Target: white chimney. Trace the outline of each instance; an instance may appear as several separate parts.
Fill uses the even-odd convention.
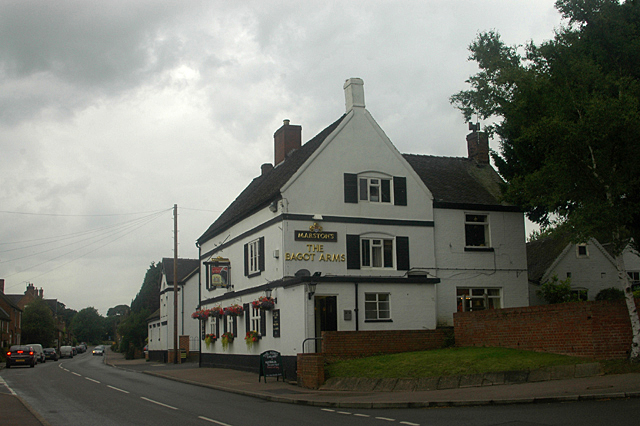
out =
[[[346,81],[344,85],[346,106],[346,111],[347,113],[355,107],[365,108],[363,80],[359,78],[351,78]]]

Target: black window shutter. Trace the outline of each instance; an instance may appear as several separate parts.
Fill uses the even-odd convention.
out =
[[[344,203],[358,203],[358,193],[357,174],[344,173]]]
[[[244,247],[244,276],[248,276],[249,274],[249,268],[248,249],[248,244],[245,244]]]
[[[347,269],[360,269],[360,240],[359,235],[347,235],[346,240]]]
[[[219,328],[220,323],[220,319],[218,318],[216,318],[216,332],[215,334],[217,338],[221,337],[220,334],[220,326]]]
[[[263,311],[261,312],[260,321],[260,327],[259,334],[263,336],[266,336],[266,312],[268,311]]]
[[[245,331],[247,332],[251,331],[250,330],[251,319],[250,321],[251,314],[251,304],[247,303],[243,305],[244,316],[245,318]]]
[[[264,272],[265,268],[265,242],[264,237],[260,237],[259,240],[259,252],[258,256],[259,262],[259,270]]]
[[[409,247],[409,238],[402,236],[397,236],[396,239],[397,270],[410,270]]]
[[[406,181],[406,177],[393,177],[394,189],[394,205],[407,206],[407,198]]]
[[[237,319],[237,317],[232,317],[233,327],[233,331],[234,337],[238,337]]]
[[[227,329],[227,323],[226,318],[222,317],[224,318],[220,318],[221,321],[223,321],[223,328],[225,334],[228,330]]]

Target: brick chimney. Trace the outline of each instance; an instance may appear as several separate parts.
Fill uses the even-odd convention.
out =
[[[32,283],[28,283],[27,288],[25,292],[25,295],[30,295],[34,297],[36,296],[36,291],[34,286]]]
[[[287,156],[293,151],[301,147],[301,125],[290,125],[290,120],[285,119],[282,126],[274,133],[274,144],[275,158],[274,165],[277,165],[285,160]]]
[[[44,292],[43,288],[40,288],[39,291],[39,298],[42,299],[43,299],[43,292]]]
[[[266,163],[261,165],[261,175],[264,175],[271,171],[274,167],[271,163]]]
[[[490,163],[489,158],[489,153],[488,136],[486,132],[473,131],[472,133],[468,134],[466,138],[467,142],[468,150],[468,158],[475,160],[479,164],[483,165],[487,165]]]
[[[4,293],[5,287],[5,281],[4,279],[0,279],[0,292],[3,293]]]

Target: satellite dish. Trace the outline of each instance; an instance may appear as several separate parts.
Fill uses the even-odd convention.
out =
[[[305,269],[299,269],[294,275],[297,277],[309,276],[311,275],[309,270]]]

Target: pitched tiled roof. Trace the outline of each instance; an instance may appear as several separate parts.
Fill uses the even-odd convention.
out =
[[[459,205],[512,206],[501,201],[501,191],[502,179],[490,165],[480,165],[475,160],[459,157],[442,157],[425,155],[403,154],[403,156],[417,173],[434,196],[434,206],[442,206],[446,204]]]
[[[0,320],[7,321],[11,321],[11,318],[9,314],[1,307],[0,308]]]
[[[468,205],[494,206],[509,210],[519,210],[514,206],[500,201],[502,180],[490,165],[479,165],[476,161],[466,158],[443,157],[409,154],[402,154],[417,173],[435,197],[434,206],[457,205],[457,206]],[[336,128],[345,117],[345,114],[293,153],[281,164],[253,180],[197,241],[200,245],[229,227],[263,208],[280,197],[280,189],[296,172],[322,143]]]
[[[220,232],[263,208],[272,202],[280,198],[280,189],[295,173],[340,123],[346,115],[344,115],[318,134],[312,139],[290,154],[286,160],[273,169],[254,179],[247,187],[218,218],[197,241],[201,244]]]
[[[555,235],[530,242],[526,244],[527,256],[528,277],[530,281],[540,284],[543,277],[546,272],[557,258],[561,255],[564,250],[571,241],[568,235]]]
[[[178,283],[182,282],[199,267],[200,263],[198,259],[191,259],[177,258],[177,275]],[[174,274],[174,258],[162,258],[162,264],[163,272],[167,278],[167,283],[173,284]]]
[[[18,297],[15,301],[16,298],[12,296],[20,296],[18,295],[5,295],[4,293],[0,292],[0,299],[2,299],[14,309],[22,311],[17,304],[20,299],[20,297]]]

